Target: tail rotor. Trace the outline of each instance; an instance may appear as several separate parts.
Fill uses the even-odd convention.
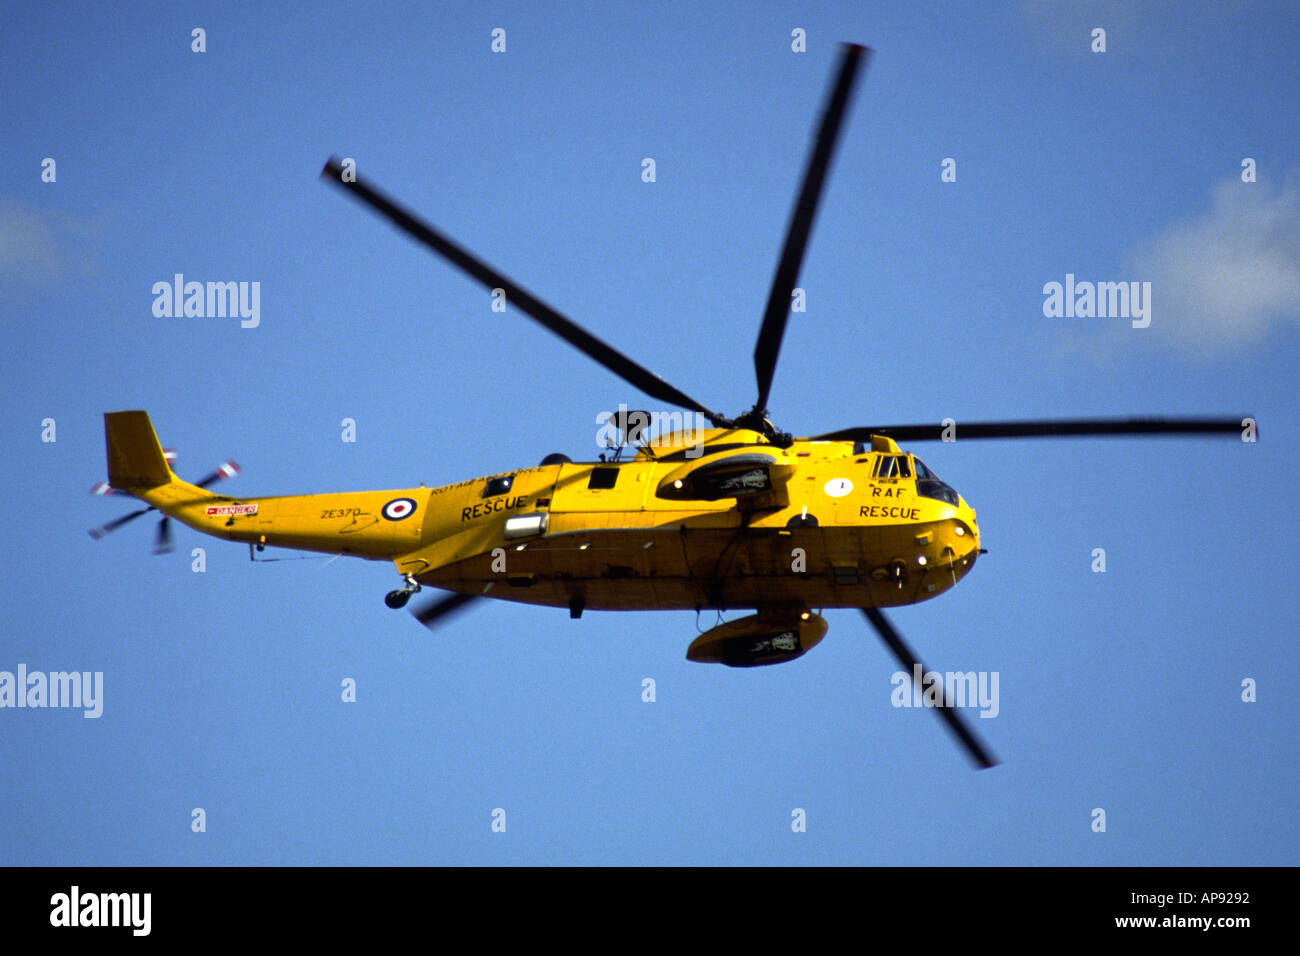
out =
[[[196,487],[205,489],[216,483],[233,477],[241,472],[241,468],[233,460],[227,460],[207,475],[195,483]],[[152,554],[156,555],[167,554],[174,550],[171,531],[170,518],[164,514],[157,526]],[[90,536],[97,540],[135,519],[157,509],[150,506],[129,513],[89,531]],[[90,489],[91,495],[104,496],[124,493],[105,482],[99,482]],[[169,467],[176,458],[176,452],[171,449],[164,449],[164,455]]]

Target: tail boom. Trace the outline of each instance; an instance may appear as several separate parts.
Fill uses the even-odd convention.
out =
[[[178,478],[171,470],[147,412],[125,411],[104,414],[110,486],[143,501],[159,511],[202,533],[233,541],[387,560],[420,548],[431,495],[429,488],[258,498],[236,498],[216,494]]]

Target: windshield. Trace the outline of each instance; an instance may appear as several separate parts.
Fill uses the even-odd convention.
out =
[[[932,498],[955,506],[959,506],[959,497],[953,488],[944,482],[918,458],[913,458],[917,481],[917,496]]]

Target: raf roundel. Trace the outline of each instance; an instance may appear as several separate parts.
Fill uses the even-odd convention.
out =
[[[408,498],[398,498],[388,502],[382,508],[383,517],[387,520],[394,521],[405,519],[415,512],[417,506],[415,500]]]

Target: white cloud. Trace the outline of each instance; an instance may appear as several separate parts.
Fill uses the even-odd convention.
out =
[[[57,275],[61,270],[61,261],[53,230],[45,218],[36,213],[6,205],[0,208],[0,269],[7,273]]]
[[[1091,30],[1098,27],[1105,28],[1109,43],[1131,44],[1155,23],[1177,22],[1181,12],[1174,0],[1020,0],[1017,11],[1021,30],[1035,48],[1044,53],[1085,58],[1091,56]]]
[[[1152,325],[1145,332],[1167,339],[1186,351],[1207,354],[1259,342],[1276,326],[1300,325],[1300,177],[1292,175],[1283,186],[1271,188],[1262,182],[1248,184],[1235,177],[1214,187],[1210,210],[1204,215],[1178,223],[1139,245],[1128,257],[1137,279],[1152,281]]]
[[[106,233],[108,219],[102,212],[92,218],[55,210],[35,210],[0,198],[0,275],[38,282],[42,280],[57,279],[70,274],[86,274],[94,271],[97,264],[96,250]]]

